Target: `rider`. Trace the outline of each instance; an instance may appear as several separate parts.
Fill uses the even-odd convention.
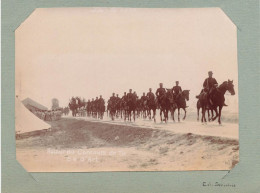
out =
[[[116,99],[115,94],[114,92],[110,98],[110,102],[114,104],[116,102],[117,98]]]
[[[171,89],[174,91],[174,95],[176,100],[178,99],[182,92],[182,89],[179,85],[179,81],[176,81],[176,85]]]
[[[200,94],[204,91],[204,92],[208,93],[208,101],[209,101],[212,106],[213,104],[212,99],[212,95],[215,91],[217,86],[218,86],[218,83],[216,79],[214,78],[213,77],[213,73],[214,72],[210,71],[208,73],[208,78],[206,78],[203,84],[203,88]],[[224,102],[224,106],[228,106],[225,104]]]
[[[99,101],[99,105],[105,105],[105,102],[103,98],[102,99],[102,95],[100,95]]]
[[[122,101],[126,102],[127,100],[127,95],[125,91],[124,94],[121,99],[122,99]]]
[[[141,102],[142,106],[144,106],[144,102],[147,101],[148,98],[147,97],[145,94],[145,92],[143,92],[143,96],[141,98]]]
[[[127,95],[127,101],[131,101],[135,99],[136,96],[132,93],[132,89],[129,89],[129,93]]]
[[[120,104],[120,98],[118,94],[116,94],[116,103],[117,105]]]
[[[87,109],[90,110],[90,100],[88,98],[87,105]]]
[[[95,107],[96,112],[97,111],[99,106],[99,98],[97,96],[94,103]]]
[[[149,92],[147,94],[147,99],[150,100],[154,100],[155,98],[155,96],[153,92],[152,93],[152,88],[149,88]]]
[[[161,83],[159,84],[160,88],[157,89],[156,94],[158,101],[159,105],[161,106],[162,97],[164,96],[166,92],[165,88],[163,88],[163,83]]]
[[[93,114],[94,108],[94,98],[92,98],[91,105],[91,111]]]
[[[134,90],[133,96],[134,95],[136,101],[139,97],[138,98],[137,94]]]

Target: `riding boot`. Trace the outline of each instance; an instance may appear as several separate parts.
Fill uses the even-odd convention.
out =
[[[224,102],[223,106],[229,106],[224,103],[226,102]]]

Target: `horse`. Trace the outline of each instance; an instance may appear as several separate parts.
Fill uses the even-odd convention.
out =
[[[120,112],[121,116],[121,119],[124,117],[122,116],[126,117],[127,105],[126,101],[122,99],[120,105],[120,110],[121,114]]]
[[[122,99],[118,98],[115,103],[116,113],[116,117],[118,118],[121,113],[120,110],[121,112],[121,100]]]
[[[213,109],[211,108],[207,108],[208,117],[208,121],[211,121],[212,120],[214,116]],[[200,108],[202,108],[199,99],[197,102],[197,121],[199,121],[199,114]],[[211,110],[211,115],[210,113]]]
[[[186,105],[186,101],[189,101],[189,91],[191,90],[184,90],[178,95],[180,96],[176,98],[176,105],[174,109],[173,110],[173,121],[175,121],[174,117],[174,113],[177,108],[178,110],[178,120],[180,123],[180,109],[183,109],[185,113],[183,119],[184,121],[186,117],[186,110],[187,106]]]
[[[127,106],[127,114],[128,120],[132,121],[131,120],[132,114],[133,112],[133,118],[135,122],[135,118],[136,106],[136,100],[134,99],[130,99],[129,101],[128,99]]]
[[[78,110],[78,106],[75,98],[72,98],[70,101],[69,105],[68,105],[70,110],[72,111],[72,116],[76,116],[78,111],[77,108]]]
[[[141,99],[137,99],[136,102],[136,110],[135,108],[136,112],[136,117],[138,118],[142,112],[142,104],[140,103],[142,103]]]
[[[147,99],[143,101],[142,106],[143,118],[145,118],[145,120],[148,115],[148,99]]]
[[[148,98],[147,102],[148,110],[148,116],[151,121],[151,110],[153,111],[153,117],[152,117],[154,120],[155,123],[156,121],[156,117],[155,119],[156,114],[157,104],[156,100],[153,98]]]
[[[111,101],[111,99],[108,103],[109,109],[109,114],[112,120],[114,120],[116,115],[116,103]]]
[[[230,95],[235,95],[234,85],[233,84],[233,80],[227,80],[229,81],[224,81],[221,85],[214,90],[211,97],[212,103],[211,107],[216,113],[215,117],[213,117],[213,121],[217,119],[215,118],[218,118],[218,122],[221,126],[221,112],[224,105],[225,98],[224,96],[227,90],[228,91],[232,94]],[[204,92],[200,94],[199,99],[202,106],[202,117],[201,121],[203,122],[203,121],[207,122],[205,116],[205,111],[207,107],[208,103],[208,100],[207,93]]]
[[[105,106],[104,102],[100,103],[99,102],[98,109],[98,117],[101,119],[103,119],[104,114],[105,110]]]
[[[162,96],[161,100],[160,109],[159,107],[160,111],[160,114],[161,122],[165,121],[165,124],[168,120],[168,114],[170,110],[172,113],[174,102],[174,97],[173,99],[172,89],[167,89],[167,92]],[[162,119],[162,112],[164,115],[164,119]]]
[[[108,103],[107,106],[107,118],[110,114],[111,104],[110,99],[109,99],[107,103]]]

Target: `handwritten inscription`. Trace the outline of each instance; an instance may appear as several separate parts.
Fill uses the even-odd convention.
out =
[[[214,182],[216,183],[207,182],[203,182],[202,185],[204,187],[236,187],[236,185],[234,184],[226,183]]]

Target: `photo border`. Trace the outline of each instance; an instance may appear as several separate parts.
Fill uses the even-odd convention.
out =
[[[195,192],[218,192],[222,191],[235,192],[255,192],[260,191],[259,183],[260,179],[259,172],[260,166],[259,161],[260,159],[259,148],[259,111],[259,71],[259,1],[230,0],[226,1],[201,0],[195,1],[189,0],[166,0],[162,1],[156,0],[135,0],[137,1],[101,0],[95,1],[87,0],[83,1],[57,0],[46,1],[38,0],[28,0],[24,1],[14,0],[2,0],[2,73],[2,128],[1,132],[2,136],[2,192],[49,192],[125,192],[176,192],[180,193]],[[15,135],[15,63],[15,38],[14,33],[16,28],[33,12],[35,8],[48,8],[51,7],[122,7],[145,8],[190,8],[213,7],[220,7],[233,22],[237,26],[238,48],[239,95],[239,141],[240,147],[239,151],[240,161],[237,166],[230,171],[201,171],[169,172],[111,172],[79,173],[28,173],[24,169],[16,160]],[[226,185],[228,184],[236,186],[215,186],[215,183]]]

